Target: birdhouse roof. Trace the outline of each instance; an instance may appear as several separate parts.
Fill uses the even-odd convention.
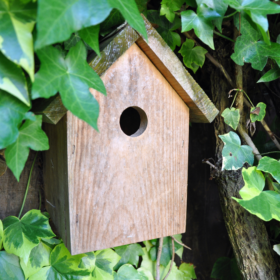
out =
[[[122,56],[133,44],[137,44],[144,53],[148,57],[190,109],[190,121],[198,123],[208,123],[212,122],[219,112],[203,90],[196,82],[179,59],[147,19],[142,15],[144,20],[149,40],[145,40],[142,35],[133,30],[129,25],[125,24],[112,33],[103,40],[100,45],[101,55],[89,57],[89,64],[100,77],[105,73],[118,58]],[[59,96],[52,97],[45,103],[38,106],[35,113],[42,114],[45,122],[56,124],[65,114],[67,110],[63,105]]]

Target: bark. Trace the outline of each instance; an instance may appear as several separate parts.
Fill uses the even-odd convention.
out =
[[[239,197],[239,191],[244,185],[241,173],[241,170],[237,171],[222,171],[216,179],[219,190],[221,206],[226,226],[236,259],[244,279],[249,280],[275,280],[280,279],[280,272],[276,254],[273,252],[265,226],[263,221],[248,212],[230,197]],[[227,94],[231,88],[218,69],[211,68],[211,89],[213,100],[216,106],[222,113],[225,108],[229,106]],[[223,144],[218,135],[224,134],[229,131],[229,127],[223,122],[223,119],[220,114],[216,119],[214,124],[216,140],[216,154],[217,162],[220,168],[222,161],[222,152]],[[218,48],[215,52],[216,59],[228,69],[230,69],[230,61],[223,58],[230,56],[226,52],[226,47],[220,44]]]

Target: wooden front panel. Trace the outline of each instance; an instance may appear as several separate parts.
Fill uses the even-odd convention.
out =
[[[75,254],[122,245],[185,232],[187,195],[188,137],[189,129],[189,109],[170,85],[135,43],[134,45],[107,70],[102,77],[107,90],[107,97],[93,91],[100,105],[100,116],[98,121],[99,133],[70,113],[67,113],[68,125],[68,160],[70,223],[71,235],[71,253]],[[144,133],[137,137],[128,136],[120,129],[120,116],[125,109],[132,106],[137,106],[146,112],[148,124]]]

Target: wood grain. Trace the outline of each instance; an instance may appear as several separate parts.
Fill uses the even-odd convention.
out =
[[[93,91],[100,105],[100,116],[98,121],[99,133],[67,111],[67,140],[59,142],[56,149],[52,151],[54,142],[50,140],[54,169],[49,171],[50,181],[46,183],[46,188],[53,184],[46,197],[52,196],[52,202],[56,207],[51,215],[55,215],[54,223],[61,223],[59,230],[63,232],[65,225],[65,217],[59,219],[59,215],[64,215],[66,201],[63,208],[56,208],[60,200],[67,200],[67,195],[60,190],[68,191],[65,183],[67,171],[64,166],[60,171],[61,165],[66,166],[65,149],[61,146],[67,144],[68,170],[69,208],[71,245],[66,244],[72,254],[77,254],[185,232],[186,218],[189,114],[188,108],[169,84],[135,43],[133,46],[110,67],[102,77],[108,93],[107,97]],[[138,137],[130,137],[122,132],[119,122],[120,116],[125,109],[131,106],[137,106],[143,109],[148,117],[148,125],[146,131]],[[65,136],[54,135],[50,138],[57,139]],[[63,148],[62,156],[57,154]],[[56,128],[57,132],[65,129]],[[53,129],[47,133],[53,133]]]
[[[142,15],[146,26],[148,37],[148,42],[141,36],[137,41],[138,45],[154,64],[188,106],[190,110],[190,122],[207,123],[212,122],[219,112],[200,86],[195,81],[175,54],[163,39],[144,16]]]

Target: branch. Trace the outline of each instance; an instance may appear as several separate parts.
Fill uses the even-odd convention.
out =
[[[172,239],[177,243],[186,248],[190,250],[192,250],[192,249],[181,242],[176,239],[175,237],[171,236]]]
[[[159,241],[159,245],[157,257],[156,272],[156,280],[160,280],[160,262],[162,250],[163,242],[163,238],[160,238]]]
[[[171,272],[173,266],[175,255],[174,240],[174,238],[172,238],[172,258],[169,270],[167,274],[166,275],[163,280],[166,280]]]

